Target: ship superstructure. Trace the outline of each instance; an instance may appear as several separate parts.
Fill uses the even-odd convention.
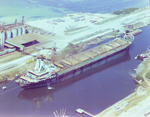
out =
[[[37,59],[35,67],[31,69],[28,69],[25,75],[20,77],[20,84],[22,87],[27,86],[30,84],[38,83],[42,81],[47,81],[47,83],[50,83],[46,80],[49,79],[51,79],[56,76],[57,67],[55,66],[51,63],[50,63],[46,65],[43,60],[39,59]]]

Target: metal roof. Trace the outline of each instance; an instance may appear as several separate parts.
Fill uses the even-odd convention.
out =
[[[25,34],[17,36],[13,38],[7,39],[6,41],[7,43],[12,45],[15,46],[20,47],[18,48],[23,48],[24,46],[22,44],[30,42],[36,40],[40,43],[41,42],[43,42],[47,40],[48,39],[40,35],[33,33],[27,33],[29,34]]]

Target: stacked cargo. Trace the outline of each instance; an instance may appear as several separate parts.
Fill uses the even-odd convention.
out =
[[[104,45],[100,47],[104,49],[107,51],[109,51],[113,49],[113,47],[107,45]]]
[[[74,59],[71,57],[67,58],[65,58],[66,60],[71,62],[73,66],[74,65],[75,65],[79,63],[79,61]]]
[[[82,52],[69,57],[61,60],[62,61],[58,63],[58,62],[53,63],[56,65],[56,66],[61,68],[64,69],[71,68],[69,67],[74,66],[78,64],[83,63],[83,62],[94,58],[99,56],[100,57],[104,57],[109,55],[117,51],[118,50],[117,48],[121,47],[121,48],[128,43],[126,40],[120,39],[116,39],[114,40],[109,42],[98,46],[88,50]]]
[[[127,41],[118,39],[117,38],[116,42],[122,45],[128,44],[127,43]]]
[[[93,58],[97,56],[98,54],[93,52],[92,49],[90,50],[86,50],[88,51],[82,52],[87,56],[89,57],[87,58]]]
[[[95,47],[97,48],[93,48],[92,51],[99,54],[100,55],[106,52],[107,50],[103,48],[99,47]]]
[[[122,45],[116,42],[111,42],[113,43],[109,43],[108,45],[114,48],[114,49]]]
[[[80,61],[81,62],[83,62],[89,59],[89,57],[88,57],[83,53],[79,53],[81,54],[77,54],[73,55],[73,58]]]

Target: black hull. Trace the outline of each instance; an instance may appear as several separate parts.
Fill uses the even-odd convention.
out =
[[[41,81],[40,81],[36,83],[31,83],[26,85],[20,84],[24,86],[20,86],[24,89],[27,89],[38,88],[42,87],[47,86],[61,82],[74,77],[90,70],[103,65],[107,63],[113,62],[114,61],[123,56],[127,53],[128,53],[130,45],[128,46],[127,47],[108,56],[103,58],[98,59],[94,61],[90,62],[87,64],[83,66],[77,67],[77,68],[60,74],[58,73],[55,77],[51,78]]]

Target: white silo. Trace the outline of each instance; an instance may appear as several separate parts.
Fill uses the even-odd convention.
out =
[[[2,44],[3,44],[2,46],[4,49],[5,38],[6,40],[5,36],[5,32],[3,32],[2,35],[2,41],[3,39]]]
[[[7,32],[7,39],[10,39],[11,37],[11,31],[9,29]]]
[[[17,35],[17,31],[18,30],[14,29],[12,31],[13,36],[11,37],[16,37]]]
[[[3,50],[4,48],[5,37],[5,33],[3,32],[4,33],[0,33],[0,50]]]
[[[19,28],[18,31],[18,36],[21,35],[21,28]]]
[[[23,26],[22,29],[22,34],[25,34],[26,30]]]
[[[2,34],[0,32],[0,50],[2,50]]]

